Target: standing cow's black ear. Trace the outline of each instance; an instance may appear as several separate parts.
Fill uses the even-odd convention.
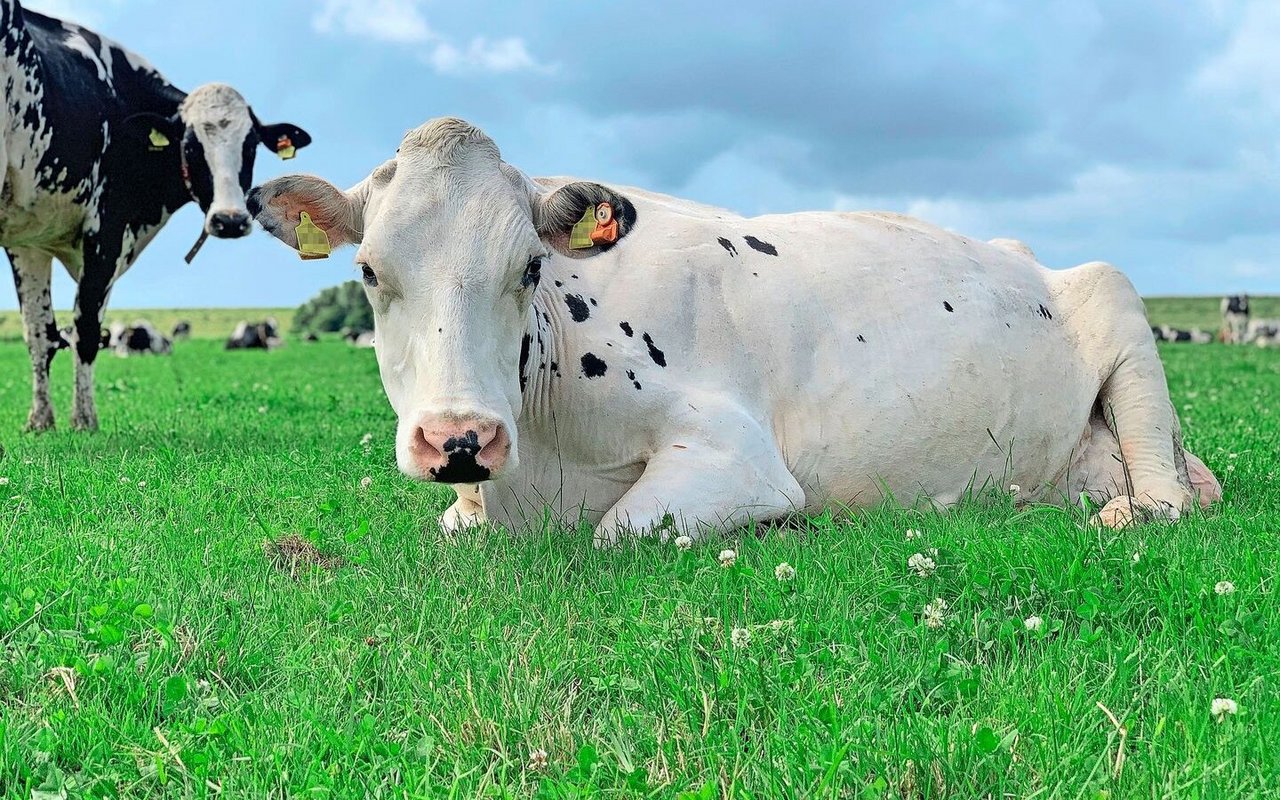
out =
[[[290,123],[283,123],[266,125],[258,123],[256,127],[263,146],[275,153],[283,159],[292,159],[298,150],[312,143],[312,137],[303,129]]]
[[[536,199],[533,205],[535,227],[542,239],[559,252],[572,258],[587,258],[610,250],[632,231],[637,221],[637,211],[629,199],[606,187],[592,182],[575,182],[566,185],[554,192]]]
[[[126,117],[121,126],[125,137],[142,145],[155,152],[163,151],[173,146],[180,146],[185,132],[185,123],[179,115],[167,116],[149,112],[142,112]]]

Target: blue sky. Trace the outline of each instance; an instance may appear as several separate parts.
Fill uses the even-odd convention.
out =
[[[24,4],[86,23],[144,55],[184,90],[215,79],[238,87],[264,121],[294,121],[311,131],[316,143],[286,164],[261,151],[256,179],[303,169],[349,186],[391,155],[404,131],[436,115],[461,115],[492,134],[509,162],[534,175],[566,174],[663,191],[752,214],[798,210],[885,208],[911,213],[973,237],[1020,237],[1051,267],[1107,259],[1124,269],[1145,294],[1280,292],[1280,46],[1280,2],[1213,0],[872,2],[809,4],[765,2],[463,3],[428,0],[222,0],[216,3],[151,0],[30,0]],[[114,307],[288,306],[353,275],[350,252],[306,264],[259,230],[246,241],[211,241],[192,267],[180,260],[199,231],[200,214],[191,206],[175,217],[113,292]],[[69,308],[75,287],[60,273],[54,303]],[[16,307],[12,288],[0,291],[0,306]]]

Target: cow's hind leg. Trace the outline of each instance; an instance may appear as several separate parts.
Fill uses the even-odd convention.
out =
[[[627,534],[656,535],[664,540],[678,532],[696,536],[708,530],[731,530],[751,523],[778,519],[805,507],[805,492],[788,470],[771,436],[753,419],[742,411],[728,409],[712,413],[714,425],[668,441],[648,461],[640,478],[603,517],[594,530],[597,545],[611,545]],[[706,414],[709,403],[693,403]]]
[[[98,430],[98,421],[94,392],[94,363],[100,350],[102,321],[110,288],[110,275],[95,274],[87,262],[76,299],[75,318],[76,341],[74,350],[75,358],[74,391],[72,424],[76,430]]]
[[[52,359],[63,343],[57,328],[51,300],[52,257],[48,254],[25,248],[8,250],[24,325],[24,336],[32,367],[32,404],[27,423],[27,431],[42,431],[54,428],[54,414],[50,400],[49,375]]]
[[[1098,401],[1103,418],[1116,437],[1125,469],[1126,493],[1111,499],[1098,515],[1101,524],[1118,527],[1129,523],[1135,516],[1148,515],[1173,520],[1190,506],[1191,495],[1176,416],[1171,403],[1165,374],[1146,321],[1144,305],[1129,281],[1117,269],[1105,264],[1091,264],[1080,268],[1073,299],[1080,303],[1075,315],[1087,332],[1085,350],[1102,378]]]

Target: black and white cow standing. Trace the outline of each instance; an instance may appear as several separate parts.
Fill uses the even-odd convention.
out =
[[[205,213],[204,235],[233,239],[249,234],[252,221],[245,208],[245,194],[251,186],[256,147],[260,144],[286,158],[310,142],[309,134],[292,124],[262,125],[241,95],[225,84],[207,84],[187,94],[172,85],[145,60],[86,28],[23,9],[16,0],[0,0],[0,83],[5,89],[0,111],[0,241],[12,264],[33,373],[33,399],[27,429],[46,430],[55,424],[48,388],[49,364],[62,343],[52,309],[50,288],[53,258],[58,258],[79,286],[71,345],[76,360],[73,427],[93,430],[98,424],[93,392],[93,364],[98,352],[102,317],[113,283],[128,269],[173,213],[193,199]]]

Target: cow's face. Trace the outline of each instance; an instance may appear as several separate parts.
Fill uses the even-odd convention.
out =
[[[575,225],[596,226],[596,207],[608,202],[622,238],[635,221],[635,210],[627,200],[598,184],[574,183],[549,194],[503,162],[494,143],[479,130],[459,120],[436,120],[407,134],[396,157],[346,193],[312,176],[290,176],[267,182],[250,196],[249,207],[265,229],[296,249],[302,213],[325,232],[331,245],[358,244],[356,262],[375,314],[377,355],[384,388],[398,417],[397,458],[400,469],[413,478],[450,483],[472,483],[494,478],[515,467],[518,457],[516,423],[521,405],[522,344],[532,325],[530,309],[544,263],[555,253],[582,258],[610,249],[614,243],[568,245]]]
[[[250,107],[236,90],[224,84],[208,84],[198,88],[185,98],[174,118],[142,113],[130,118],[130,125],[137,133],[145,136],[147,146],[154,151],[175,147],[180,148],[182,179],[190,195],[205,213],[205,232],[220,238],[239,238],[250,233],[252,221],[246,206],[246,196],[252,185],[255,157],[259,144],[287,159],[312,140],[303,129],[288,123],[265,125],[260,123]]]

